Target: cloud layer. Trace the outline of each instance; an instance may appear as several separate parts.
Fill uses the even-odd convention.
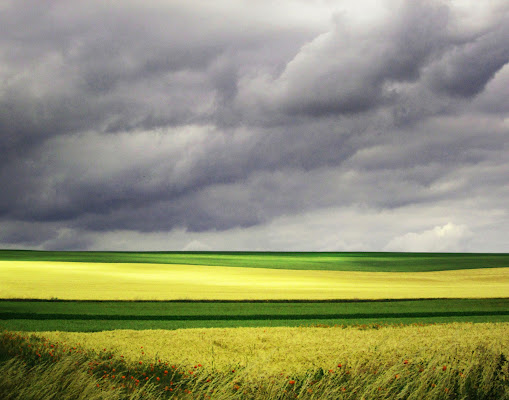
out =
[[[509,185],[509,31],[507,2],[433,1],[329,1],[237,2],[157,2],[149,7],[141,1],[124,1],[121,7],[99,1],[53,2],[22,1],[4,1],[0,9],[0,247],[58,249],[195,249],[465,251],[506,251]]]

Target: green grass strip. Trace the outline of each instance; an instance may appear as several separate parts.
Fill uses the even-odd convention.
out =
[[[97,263],[147,263],[200,265],[263,268],[300,270],[324,270],[345,271],[400,272],[438,271],[451,270],[486,268],[509,267],[509,254],[443,253],[403,253],[357,252],[90,252],[7,250],[0,250],[0,260],[23,261],[55,261]]]
[[[131,302],[109,301],[98,302],[90,301],[0,301],[0,326],[6,329],[43,331],[48,330],[92,331],[116,329],[166,329],[223,327],[340,325],[387,323],[489,322],[509,322],[509,298],[499,299],[445,299],[415,300],[323,302],[184,302]]]

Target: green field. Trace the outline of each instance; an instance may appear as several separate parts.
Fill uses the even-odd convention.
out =
[[[178,329],[182,328],[335,325],[464,322],[509,322],[509,299],[504,296],[507,285],[507,272],[509,254],[349,253],[175,252],[55,252],[2,250],[0,254],[0,262],[5,264],[0,290],[11,295],[3,297],[48,299],[52,297],[76,301],[0,301],[0,327],[13,330],[36,331],[58,330],[77,331],[95,331],[119,329]],[[191,300],[228,300],[224,301],[180,301],[185,294]],[[146,300],[178,300],[176,301],[106,301],[111,300]],[[255,298],[270,301],[235,301]],[[326,299],[317,296],[330,293]],[[329,286],[336,291],[325,292]]]
[[[509,399],[507,350],[509,319],[509,254],[328,253],[237,253],[187,252],[153,253],[0,251],[0,332],[0,365],[0,398],[27,399],[57,398],[66,399],[214,399],[385,399],[400,398],[431,399]]]
[[[173,329],[190,328],[284,326],[383,324],[451,322],[509,322],[509,299],[444,299],[389,301],[311,302],[126,302],[50,301],[0,301],[0,327],[12,330],[39,331],[59,330],[74,331],[97,331],[115,329]]]
[[[281,269],[302,270],[359,271],[371,272],[412,272],[435,271],[486,268],[509,267],[509,254],[445,253],[404,253],[350,252],[89,252],[6,250],[0,250],[0,260],[11,261],[58,261],[92,263],[138,263],[161,264],[179,264]]]

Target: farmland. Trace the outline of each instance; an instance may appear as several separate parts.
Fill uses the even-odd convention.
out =
[[[59,399],[195,399],[199,398],[222,399],[390,399],[394,398],[417,399],[507,399],[509,395],[507,380],[509,365],[505,356],[509,350],[507,338],[509,324],[479,324],[461,323],[425,326],[380,327],[376,329],[352,328],[258,328],[127,331],[123,330],[91,333],[49,332],[32,335],[9,333],[0,335],[0,353],[7,362],[0,365],[0,374],[3,378],[0,394],[4,398],[42,399],[57,395]]]
[[[373,272],[420,272],[509,267],[509,254],[455,253],[409,253],[345,252],[98,252],[60,251],[0,250],[0,261],[49,261],[91,263],[122,263],[167,264],[217,266],[301,270],[348,271]]]
[[[11,330],[40,331],[58,330],[90,332],[113,329],[170,329],[224,327],[247,327],[310,326],[315,325],[328,326],[370,324],[426,323],[445,322],[509,322],[509,298],[499,299],[435,299],[421,300],[375,301],[257,302],[130,302],[52,301],[0,301],[0,326]]]
[[[196,300],[215,299],[232,300],[255,299],[373,299],[396,298],[469,298],[504,297],[509,291],[509,268],[486,268],[422,272],[381,272],[298,270],[171,264],[101,263],[56,262],[50,261],[0,261],[0,298],[21,298],[83,300],[178,300],[189,299]]]
[[[45,399],[49,393],[61,399],[135,399],[142,398],[285,399],[365,399],[509,398],[509,366],[506,357],[509,352],[509,255],[497,254],[311,253],[133,253],[0,251],[0,327],[7,330],[0,334],[1,398]]]

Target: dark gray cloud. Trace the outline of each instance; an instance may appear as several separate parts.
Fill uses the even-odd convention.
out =
[[[509,139],[507,92],[509,51],[508,8],[503,1],[469,7],[453,1],[309,2],[289,0],[273,6],[272,2],[239,2],[235,6],[220,2],[159,2],[149,7],[138,1],[127,1],[121,7],[94,1],[7,2],[0,13],[0,219],[0,245],[55,249],[93,249],[106,243],[123,248],[137,248],[136,233],[142,232],[161,246],[161,234],[171,235],[184,248],[189,242],[207,248],[227,247],[234,230],[243,243],[231,241],[233,247],[275,249],[259,233],[270,226],[294,241],[272,240],[284,248],[377,249],[415,246],[420,239],[427,249],[436,245],[436,235],[450,235],[451,249],[491,249],[474,230],[488,231],[471,218],[488,209],[502,221],[509,211],[502,198],[507,198]],[[305,234],[307,215],[318,215],[324,225],[347,209],[351,225],[362,210],[375,221],[385,221],[384,213],[409,216],[405,210],[414,207],[417,213],[407,225],[397,225],[383,234],[374,228],[375,239],[362,240],[353,225],[341,230],[344,240],[327,227],[324,247]],[[505,227],[488,219],[496,231],[505,234]],[[293,226],[297,233],[290,236],[283,226]],[[462,208],[456,213],[445,212],[448,206]],[[429,225],[424,224],[422,215],[429,215]]]
[[[506,22],[486,32],[473,40],[456,47],[435,65],[431,68],[432,86],[438,91],[451,96],[466,97],[472,97],[483,91],[486,85],[504,65],[509,62],[509,45],[507,39],[509,35],[509,29]]]

